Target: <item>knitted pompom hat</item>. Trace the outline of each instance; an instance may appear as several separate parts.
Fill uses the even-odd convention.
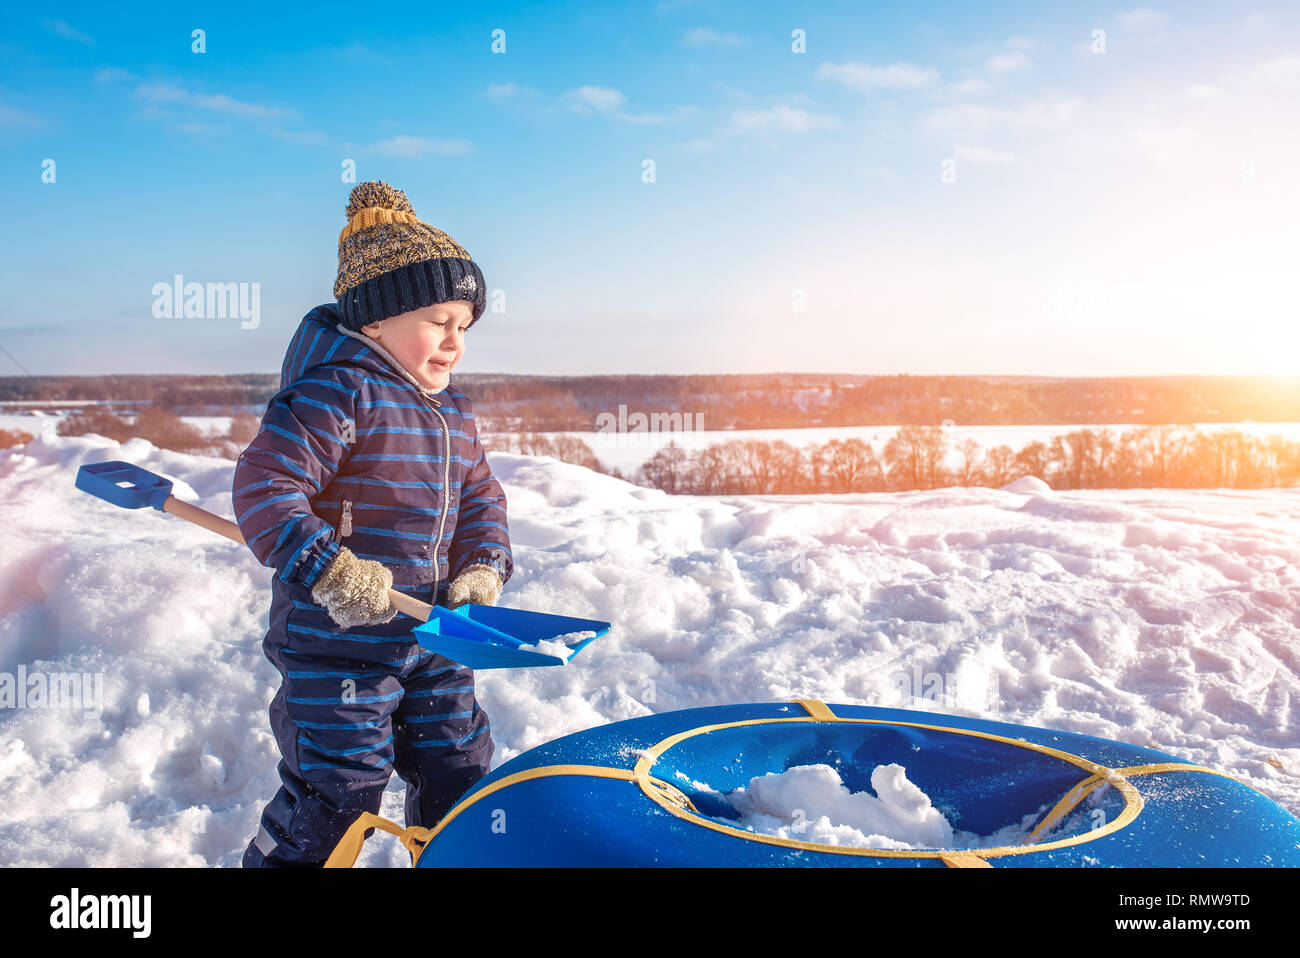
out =
[[[461,300],[473,303],[471,326],[485,310],[486,294],[482,273],[465,249],[444,232],[419,220],[403,192],[382,181],[366,181],[353,188],[346,210],[348,221],[339,236],[339,266],[334,290],[343,326],[356,331],[373,322],[438,303]]]

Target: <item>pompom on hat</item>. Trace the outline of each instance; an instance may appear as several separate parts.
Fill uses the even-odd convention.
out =
[[[352,189],[346,211],[348,222],[339,235],[339,266],[334,292],[343,326],[358,331],[367,324],[435,304],[461,300],[473,303],[471,327],[486,309],[486,291],[482,273],[465,249],[444,232],[420,220],[403,192],[382,181],[365,181]]]

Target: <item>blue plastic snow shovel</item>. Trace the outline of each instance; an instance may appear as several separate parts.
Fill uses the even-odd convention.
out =
[[[610,622],[470,603],[451,609],[426,603],[390,588],[389,599],[396,610],[421,621],[412,631],[421,646],[470,668],[481,669],[563,665],[596,638],[610,631]],[[110,503],[132,509],[150,506],[194,523],[244,545],[244,540],[237,524],[171,496],[172,482],[133,464],[119,460],[81,465],[76,478],[76,487]],[[549,642],[557,654],[526,647]]]

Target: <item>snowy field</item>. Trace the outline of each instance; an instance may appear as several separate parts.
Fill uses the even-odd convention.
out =
[[[1005,490],[963,488],[840,496],[671,497],[545,457],[498,454],[491,461],[507,493],[516,569],[500,604],[609,620],[614,628],[562,668],[478,672],[478,686],[497,743],[496,764],[558,736],[622,719],[687,707],[810,698],[839,703],[910,707],[1091,734],[1156,748],[1229,773],[1300,813],[1300,491],[1051,491],[1029,476]],[[80,463],[123,458],[174,478],[177,495],[230,518],[231,462],[160,451],[139,439],[122,444],[93,436],[43,439],[0,454],[0,673],[87,674],[103,679],[98,706],[0,708],[0,865],[236,866],[279,782],[267,710],[279,678],[261,651],[272,575],[243,548],[156,510],[120,510],[73,488]],[[378,834],[367,845],[360,864],[405,866],[409,858],[396,841]],[[400,824],[403,784],[393,777],[381,813]]]

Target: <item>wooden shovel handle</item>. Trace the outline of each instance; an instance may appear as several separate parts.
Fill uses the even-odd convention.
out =
[[[241,544],[246,544],[237,524],[172,496],[167,496],[161,507],[163,511],[193,523]]]
[[[241,544],[246,544],[237,524],[170,495],[162,504],[162,511],[186,520]],[[432,611],[432,606],[419,600],[393,589],[388,589],[388,595],[391,605],[397,610],[421,621],[427,621]]]

